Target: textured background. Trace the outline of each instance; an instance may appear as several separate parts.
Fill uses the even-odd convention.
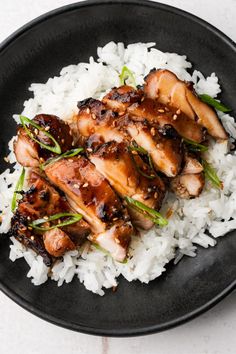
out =
[[[65,353],[92,354],[118,354],[122,353],[129,354],[133,353],[140,354],[235,354],[236,350],[236,293],[234,292],[217,306],[200,317],[180,327],[161,333],[144,337],[118,339],[114,338],[100,338],[72,332],[55,326],[35,317],[19,307],[0,292],[0,353],[5,354],[33,354],[37,353],[44,354]],[[160,2],[175,6],[197,15],[217,27],[230,37],[236,42],[236,0],[166,0]],[[0,0],[0,42],[19,27],[38,16],[57,7],[72,3],[68,0],[10,0],[6,1]]]

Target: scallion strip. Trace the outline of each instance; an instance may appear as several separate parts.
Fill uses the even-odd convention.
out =
[[[98,250],[109,256],[111,256],[110,252],[109,252],[105,249],[99,245],[95,243],[91,244]],[[124,261],[121,262],[117,261],[118,262],[123,264],[127,264],[128,262],[128,258],[125,258]]]
[[[153,179],[158,176],[155,170],[152,159],[149,153],[143,148],[139,146],[130,145],[129,148],[129,150],[138,152],[139,153],[147,156],[148,157],[148,161],[150,168],[153,173],[153,175],[148,175],[141,170],[137,164],[133,156],[131,154],[134,164],[135,164],[138,171],[141,174],[145,177],[151,179]]]
[[[212,165],[205,160],[203,158],[201,162],[204,170],[205,177],[212,183],[212,185],[219,189],[221,189],[223,188],[223,184],[222,183],[217,175],[216,171],[215,170],[212,166]]]
[[[167,219],[164,218],[160,213],[155,210],[136,200],[130,197],[126,196],[124,199],[130,207],[132,207],[144,215],[144,217],[148,218],[149,219],[154,223],[160,226],[166,226],[168,223]]]
[[[135,167],[140,174],[145,177],[149,179],[154,179],[155,177],[154,173],[153,175],[149,175],[144,172],[139,166],[135,159],[135,158],[132,153],[132,150],[130,154],[130,155],[133,162],[135,166]]]
[[[202,94],[198,96],[203,102],[208,104],[209,105],[213,107],[217,110],[226,113],[231,111],[233,110],[227,107],[210,96],[206,94]]]
[[[64,153],[57,157],[48,159],[45,163],[41,165],[41,168],[44,169],[49,165],[58,161],[61,159],[65,158],[69,158],[77,155],[83,151],[84,149],[80,147],[81,148],[76,148],[68,151]]]
[[[183,140],[188,146],[189,150],[197,152],[197,151],[202,152],[204,152],[208,150],[208,147],[204,145],[191,140],[186,138],[183,138]]]
[[[59,144],[53,136],[48,132],[44,130],[44,128],[39,125],[28,118],[24,116],[20,115],[20,120],[26,132],[30,138],[36,142],[42,147],[52,152],[57,154],[61,154],[61,148]],[[27,124],[28,124],[41,131],[54,143],[54,146],[52,146],[45,144],[34,137],[33,132],[29,130]]]
[[[136,87],[136,83],[135,78],[133,73],[130,69],[129,70],[127,66],[123,66],[121,73],[119,76],[120,80],[120,84],[123,85],[127,84],[126,83],[126,81],[128,78],[130,82],[130,86],[131,84],[135,89]]]
[[[66,213],[61,213],[55,214],[51,216],[46,219],[43,218],[35,220],[31,223],[28,225],[34,229],[41,231],[47,231],[52,229],[59,228],[75,223],[81,220],[82,219],[82,215],[80,214],[68,213],[64,212]],[[39,226],[39,225],[52,221],[57,220],[65,217],[70,217],[70,218],[58,224],[47,227],[43,227]]]
[[[24,184],[25,174],[25,168],[22,168],[22,170],[19,178],[16,184],[15,191],[14,190],[11,206],[11,211],[14,212],[16,208],[17,204],[18,194],[17,193],[22,190]]]

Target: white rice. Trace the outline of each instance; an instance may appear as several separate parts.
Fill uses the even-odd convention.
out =
[[[28,275],[36,286],[45,282],[49,277],[53,280],[58,282],[58,286],[70,282],[75,276],[89,290],[100,295],[104,295],[104,288],[117,286],[117,277],[122,274],[128,281],[137,280],[146,283],[161,275],[167,263],[175,257],[175,264],[185,255],[195,257],[197,245],[207,248],[216,244],[216,238],[236,228],[236,153],[228,153],[229,148],[226,143],[216,143],[212,141],[211,145],[206,157],[216,169],[219,177],[224,183],[224,190],[216,190],[207,182],[203,192],[199,197],[192,200],[184,200],[170,194],[163,205],[162,210],[164,216],[168,209],[172,208],[173,214],[169,220],[169,224],[164,228],[154,228],[147,232],[143,232],[141,237],[133,236],[130,248],[130,260],[125,264],[117,263],[108,255],[98,250],[87,242],[77,251],[67,252],[62,260],[58,260],[50,271],[44,264],[41,257],[35,254],[32,250],[28,250],[13,238],[10,248],[10,257],[12,261],[24,257],[30,268]],[[153,47],[155,43],[141,43],[129,44],[126,49],[123,43],[111,42],[97,50],[98,58],[96,62],[91,56],[88,63],[81,63],[63,68],[59,77],[50,78],[45,84],[32,84],[29,89],[35,97],[25,101],[23,114],[31,118],[40,113],[46,113],[58,115],[64,120],[68,120],[76,110],[77,101],[90,97],[100,98],[112,87],[119,85],[119,74],[124,64],[134,72],[137,84],[142,84],[144,76],[153,68],[166,68],[171,70],[182,80],[193,81],[194,87],[198,94],[205,93],[214,97],[221,91],[217,77],[214,72],[206,79],[200,72],[195,70],[192,75],[188,71],[192,66],[185,57],[174,53],[164,53]],[[3,222],[0,227],[0,232],[5,234],[9,229],[11,215],[10,206],[15,184],[19,176],[19,166],[16,162],[13,174],[8,169],[0,175],[0,195],[1,201],[0,210]],[[236,137],[236,125],[233,118],[229,115],[218,112],[224,126],[234,140]],[[15,162],[11,140],[9,144],[10,151],[9,158],[11,163]],[[17,114],[13,117],[19,122]]]

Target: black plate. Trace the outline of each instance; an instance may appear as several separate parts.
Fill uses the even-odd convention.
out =
[[[161,50],[186,54],[199,70],[206,74],[217,72],[224,89],[222,97],[225,104],[235,109],[236,88],[235,84],[236,48],[234,43],[220,32],[205,22],[187,13],[165,5],[143,1],[96,1],[74,4],[49,13],[35,20],[18,31],[3,43],[0,49],[0,78],[1,160],[7,153],[7,142],[15,132],[15,126],[11,117],[14,112],[21,112],[23,101],[30,96],[27,90],[31,82],[44,82],[47,78],[58,74],[61,68],[69,64],[88,60],[89,55],[96,55],[96,47],[112,40],[126,43],[155,41]],[[38,316],[63,327],[87,333],[112,336],[126,336],[146,334],[163,330],[185,322],[208,309],[219,301],[233,289],[236,283],[236,231],[219,240],[217,247],[206,250],[199,248],[198,255],[195,259],[185,258],[176,266],[170,265],[164,275],[147,285],[136,282],[129,283],[122,278],[116,294],[109,289],[103,298],[89,292],[76,280],[69,284],[58,288],[54,282],[49,282],[39,287],[34,287],[26,276],[28,267],[22,259],[13,263],[8,259],[9,245],[5,237],[0,238],[0,281],[2,291],[20,305]],[[1,161],[1,171],[7,167]]]

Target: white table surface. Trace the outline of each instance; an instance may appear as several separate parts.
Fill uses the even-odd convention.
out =
[[[7,298],[4,294],[0,293],[0,354],[36,354],[72,353],[83,354],[118,354],[122,353],[129,354],[133,353],[140,354],[236,354],[236,291],[219,304],[205,314],[194,320],[177,328],[161,333],[144,337],[128,338],[101,338],[73,332],[50,324],[32,315]],[[181,8],[206,20],[220,29],[236,42],[236,0],[159,0],[161,2]],[[0,42],[22,25],[45,12],[72,2],[68,0],[0,0]]]

